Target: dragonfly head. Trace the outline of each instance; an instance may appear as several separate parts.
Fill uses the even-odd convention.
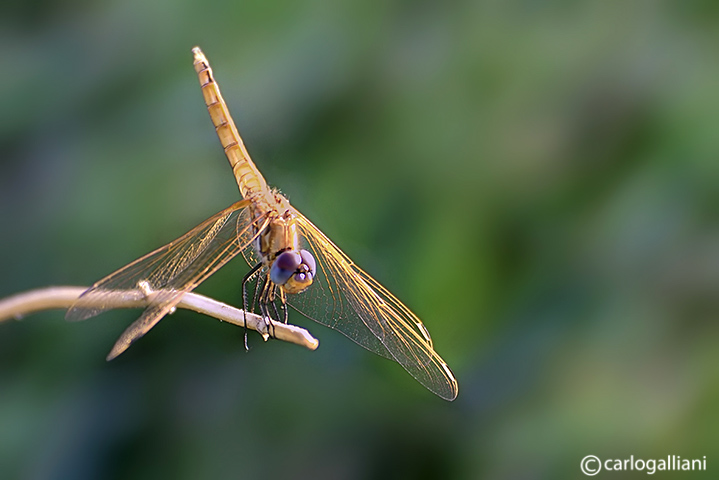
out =
[[[281,253],[274,261],[270,269],[270,278],[272,282],[283,287],[287,293],[299,293],[303,291],[312,284],[316,269],[315,259],[309,251],[303,249],[299,251],[288,250]]]

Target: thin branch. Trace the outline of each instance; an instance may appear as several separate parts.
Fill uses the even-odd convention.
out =
[[[61,286],[63,287],[48,287],[20,293],[0,300],[0,322],[12,319],[19,320],[28,315],[40,311],[54,309],[68,309],[87,288]],[[261,316],[249,312],[245,314],[242,310],[196,293],[185,293],[176,308],[183,308],[207,315],[238,326],[244,326],[244,318],[247,317],[247,328],[258,331],[266,341],[270,336],[267,323]],[[272,322],[271,331],[272,337],[314,350],[318,347],[319,343],[306,329],[278,322]],[[118,291],[116,295],[102,297],[103,308],[142,308],[149,304],[147,296],[137,289],[136,291]],[[92,306],[84,303],[83,307]]]

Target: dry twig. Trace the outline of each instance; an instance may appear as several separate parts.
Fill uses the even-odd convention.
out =
[[[75,287],[61,286],[59,287],[47,287],[17,294],[0,300],[0,322],[11,319],[18,320],[32,313],[45,310],[69,308],[86,289],[86,287]],[[176,307],[195,311],[238,326],[244,326],[244,319],[247,318],[247,327],[260,333],[265,340],[270,339],[267,323],[261,316],[241,310],[210,298],[194,293],[186,293]],[[306,330],[297,326],[274,322],[270,328],[272,337],[314,350],[318,347],[319,342]],[[109,297],[103,297],[104,307],[117,308],[141,308],[148,305],[148,298],[139,290],[133,291],[118,291],[116,295],[111,296],[109,306],[107,302]]]

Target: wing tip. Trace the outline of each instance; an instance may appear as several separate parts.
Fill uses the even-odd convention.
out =
[[[145,333],[141,333],[139,336],[137,330],[132,328],[137,325],[133,324],[120,336],[106,357],[106,361],[110,361],[116,358],[130,347],[135,341],[141,337]]]
[[[443,361],[440,363],[441,367],[445,374],[447,380],[448,380],[447,384],[448,390],[440,390],[442,391],[433,390],[436,394],[445,400],[450,401],[454,401],[457,397],[459,392],[458,383],[456,378],[446,363]]]

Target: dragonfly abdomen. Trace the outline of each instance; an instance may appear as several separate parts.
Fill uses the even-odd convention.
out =
[[[266,191],[268,187],[262,175],[252,161],[247,150],[231,117],[228,108],[214,79],[212,71],[206,58],[199,48],[195,46],[193,50],[194,58],[194,66],[199,78],[204,99],[209,113],[221,143],[232,169],[241,193],[244,198]]]

